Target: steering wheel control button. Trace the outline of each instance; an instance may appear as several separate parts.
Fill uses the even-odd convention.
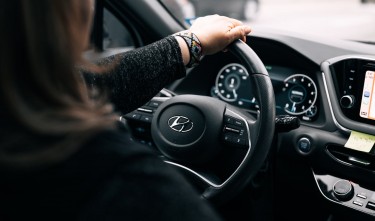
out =
[[[232,132],[238,134],[240,134],[241,130],[226,126],[225,126],[224,130],[228,132]]]
[[[354,192],[353,186],[352,185],[350,181],[346,180],[338,180],[333,186],[333,192],[337,199],[343,201],[347,201],[353,198]]]
[[[231,135],[227,134],[225,134],[224,137],[224,141],[228,142],[229,143],[234,143],[235,138]]]
[[[225,117],[225,123],[228,124],[234,125],[237,126],[242,127],[244,126],[244,122],[243,121],[232,117],[226,116]]]
[[[153,110],[151,109],[141,108],[136,109],[141,112],[152,114],[153,112]]]
[[[241,126],[240,127],[244,126],[244,122],[240,120],[236,119],[235,118],[233,124],[237,126]]]
[[[141,115],[136,113],[130,113],[124,116],[126,117],[124,118],[128,119],[139,120],[141,117]]]
[[[160,106],[161,102],[154,101],[150,101],[146,106],[153,108],[158,108]]]
[[[234,120],[234,118],[226,116],[225,115],[224,122],[227,124],[233,124]]]
[[[234,139],[234,143],[240,145],[245,146],[246,144],[246,140],[242,138],[237,137],[237,138]]]
[[[147,123],[151,123],[152,119],[152,117],[148,116],[141,116],[140,120]]]
[[[297,143],[298,150],[305,154],[309,153],[311,150],[311,143],[309,139],[305,137],[301,138],[300,138]]]
[[[244,126],[245,122],[236,118],[228,116],[225,116],[224,121],[225,123],[223,131],[223,139],[227,144],[239,146],[248,146],[247,139],[247,134]]]

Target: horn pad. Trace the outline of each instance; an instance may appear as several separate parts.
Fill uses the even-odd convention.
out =
[[[213,158],[221,149],[220,139],[219,139],[223,123],[223,117],[225,109],[225,104],[217,99],[194,95],[182,95],[170,99],[164,102],[157,110],[153,118],[151,129],[153,140],[160,151],[167,157],[177,161],[190,163],[203,163]]]

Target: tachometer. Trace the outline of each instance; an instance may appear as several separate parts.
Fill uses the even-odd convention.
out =
[[[317,89],[316,85],[313,80],[309,77],[303,74],[296,74],[290,76],[284,80],[284,85],[282,89],[282,93],[287,97],[286,101],[284,105],[284,111],[292,115],[298,115],[303,114],[309,111],[314,105],[316,101],[317,97]]]
[[[232,63],[225,66],[220,70],[217,76],[215,84],[216,84],[217,94],[222,100],[230,102],[234,102],[238,100],[239,99],[238,92],[240,91],[241,87],[248,84],[249,75],[246,69],[241,65],[236,63]],[[246,84],[243,83],[246,82]]]

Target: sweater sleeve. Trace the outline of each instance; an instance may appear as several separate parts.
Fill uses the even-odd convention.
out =
[[[172,35],[144,47],[140,48],[104,59],[99,61],[99,66],[112,67],[108,73],[97,74],[85,73],[84,77],[89,88],[97,88],[108,93],[111,101],[117,110],[123,113],[127,113],[144,104],[159,92],[163,87],[177,79],[186,76],[186,70],[182,58],[181,50],[176,39]]]

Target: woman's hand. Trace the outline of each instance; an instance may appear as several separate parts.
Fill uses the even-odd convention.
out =
[[[211,15],[209,16],[201,17],[195,20],[192,26],[187,31],[195,34],[199,41],[202,51],[198,53],[201,55],[210,55],[216,53],[220,51],[226,50],[227,46],[235,40],[240,39],[246,42],[246,37],[251,31],[249,26],[245,25],[240,21],[235,19],[223,16],[215,15]],[[190,49],[182,38],[178,36],[176,38],[179,43],[181,49],[183,60],[186,66],[190,61],[192,59]]]
[[[226,49],[227,46],[235,40],[240,39],[246,42],[246,36],[251,32],[251,28],[248,26],[243,24],[241,21],[223,16],[215,15],[211,15],[209,16],[201,17],[195,20],[189,31],[193,32],[197,36],[201,43],[203,50],[203,55],[208,55],[213,54]]]

